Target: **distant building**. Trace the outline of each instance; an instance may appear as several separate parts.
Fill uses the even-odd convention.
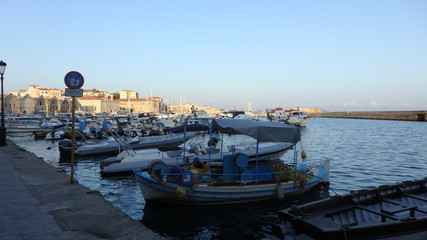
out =
[[[193,110],[196,111],[200,111],[204,112],[208,115],[211,116],[215,116],[218,114],[219,114],[225,110],[215,108],[207,107],[206,106],[202,107],[199,106],[195,104],[191,104],[187,103],[188,104],[178,105],[168,105],[167,108],[167,112],[181,114],[188,115],[192,114]]]
[[[71,108],[71,99],[66,97],[62,97],[58,98],[55,97],[51,98],[47,98],[43,96],[37,98],[31,97],[28,93],[24,96],[18,96],[14,94],[9,94],[4,98],[5,104],[5,114],[17,114],[22,113],[31,114],[36,113],[53,114],[63,112],[69,112]],[[79,103],[76,101],[75,109],[78,110],[80,107]]]
[[[137,92],[130,90],[121,90],[120,93],[120,99],[135,99],[139,98],[139,94]]]
[[[193,109],[198,107],[196,106],[198,105],[190,104],[184,104],[182,105],[169,105],[167,106],[168,112],[173,113],[175,113],[187,115],[191,114]]]
[[[18,97],[23,97],[28,94],[28,91],[26,90],[10,90],[9,93]]]
[[[106,99],[102,99],[97,97],[91,96],[85,96],[87,97],[84,97],[76,98],[80,105],[80,110],[92,113],[117,113],[120,109],[120,105],[118,101]]]
[[[323,111],[321,109],[313,108],[299,108],[299,110],[304,112],[307,113],[319,113]]]
[[[16,94],[7,94],[9,95],[5,96],[4,101],[5,101],[4,108],[5,113],[17,114],[21,113],[21,102]]]
[[[62,96],[63,95],[63,91],[59,89],[41,87],[37,85],[30,85],[28,90],[27,93],[31,96],[29,97],[38,98],[41,96],[45,97],[46,98],[54,98],[54,97],[58,98]]]
[[[162,98],[158,97],[152,97],[148,98],[134,98],[124,99],[114,100],[120,102],[120,110],[124,112],[131,113],[160,113],[161,111],[162,102]]]
[[[90,96],[99,98],[104,99],[108,99],[113,100],[113,94],[107,93],[109,92],[102,91],[95,89],[91,89],[93,90],[83,90],[83,97]]]

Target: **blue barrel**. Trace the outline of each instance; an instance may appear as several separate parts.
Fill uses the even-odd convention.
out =
[[[107,120],[104,120],[103,122],[103,126],[106,130],[107,128],[108,130],[109,124]]]
[[[85,121],[79,121],[79,129],[80,131],[84,131],[86,127],[86,125]]]

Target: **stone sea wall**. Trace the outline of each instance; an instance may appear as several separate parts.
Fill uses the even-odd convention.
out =
[[[392,120],[415,121],[427,121],[427,111],[355,111],[353,112],[314,112],[308,113],[308,117],[317,117],[340,118],[345,118],[366,119],[371,119]]]

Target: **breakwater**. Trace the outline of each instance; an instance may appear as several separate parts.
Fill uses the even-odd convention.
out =
[[[427,115],[427,111],[353,111],[351,112],[318,112],[308,113],[308,117],[316,117],[339,118],[346,118],[365,119],[369,119],[392,120],[415,121],[427,121],[426,117]]]

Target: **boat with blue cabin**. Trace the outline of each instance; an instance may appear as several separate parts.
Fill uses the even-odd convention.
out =
[[[152,161],[147,170],[135,169],[134,174],[146,202],[165,202],[189,205],[212,205],[259,201],[274,198],[282,199],[288,196],[299,194],[308,191],[318,184],[329,182],[329,161],[327,160],[321,163],[313,164],[308,163],[298,164],[296,155],[293,163],[286,163],[279,159],[272,159],[268,157],[256,157],[252,160],[243,152],[230,155],[224,155],[221,161],[208,161],[204,163],[197,157],[174,166],[169,166],[161,160]],[[255,139],[257,143],[264,142],[280,142],[289,143],[294,149],[296,154],[296,144],[301,140],[301,133],[300,128],[291,125],[275,122],[262,122],[246,120],[226,119],[212,119],[209,123],[212,129],[229,134],[245,134]]]

